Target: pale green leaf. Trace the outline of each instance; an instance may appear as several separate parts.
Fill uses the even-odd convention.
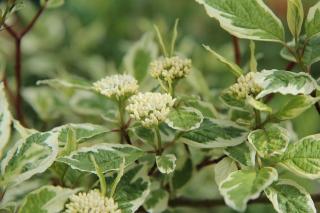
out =
[[[234,209],[238,211],[243,211],[246,209],[247,203],[250,200],[258,198],[261,192],[278,179],[277,170],[271,167],[264,167],[259,170],[251,169],[253,170],[240,170],[233,172],[224,180],[223,180],[219,186],[219,189],[224,198],[227,205]]]
[[[293,119],[294,118],[298,116],[304,112],[313,105],[317,102],[320,101],[320,97],[314,98],[310,96],[303,95],[299,95],[291,98],[287,104],[282,107],[279,111],[275,113],[274,117],[278,120],[280,121]]]
[[[222,28],[226,30],[231,34],[240,38],[255,40],[271,41],[276,42],[280,42],[284,41],[284,30],[283,26],[281,22],[264,3],[263,0],[195,0],[200,4],[204,5],[208,15],[218,20]]]
[[[288,0],[287,11],[287,18],[288,26],[290,31],[294,37],[294,38],[298,38],[299,34],[300,36],[301,28],[303,23],[304,15],[304,11],[303,6],[301,0]]]
[[[32,134],[33,134],[37,132],[38,132],[38,131],[34,129],[30,129],[23,126],[21,124],[18,120],[13,119],[13,124],[14,128],[19,134],[21,138],[26,138]]]
[[[138,139],[145,143],[149,144],[153,146],[154,145],[156,136],[155,135],[154,129],[150,128],[146,128],[144,127],[140,124],[135,124],[135,125],[129,128],[129,132],[133,134],[133,136],[134,136]]]
[[[47,8],[54,8],[62,6],[64,4],[64,0],[42,0],[40,1],[41,5],[46,5]]]
[[[2,182],[6,185],[15,185],[20,183],[32,177],[33,175],[44,172],[46,170],[51,166],[55,159],[58,153],[58,134],[51,132],[45,132],[43,133],[37,132],[24,139],[22,139],[15,144],[8,152],[4,158],[1,162],[1,173],[2,181],[0,178],[0,182]]]
[[[37,81],[37,85],[48,85],[54,88],[59,89],[67,88],[74,89],[92,90],[92,85],[88,82],[82,79],[75,77],[75,78],[67,80],[63,79],[51,79],[41,80]]]
[[[249,134],[248,139],[249,143],[253,146],[260,156],[264,158],[275,156],[283,154],[286,150],[289,142],[289,134],[287,130],[277,125],[267,125],[262,129],[258,129],[253,131]]]
[[[316,36],[314,36],[307,41],[306,40],[305,36],[300,37],[298,45],[299,51],[303,51],[303,55],[302,60],[305,65],[311,65],[319,61],[320,59],[320,35]],[[289,61],[296,62],[296,58],[287,48],[283,48],[280,53],[283,58]],[[287,43],[287,45],[291,48],[296,48],[295,42],[294,40],[292,41]]]
[[[215,181],[218,186],[222,183],[221,182],[225,180],[230,174],[231,173],[238,170],[237,166],[235,161],[230,158],[226,157],[225,157],[216,164],[215,165],[214,167]]]
[[[311,135],[301,139],[295,143],[290,143],[287,149],[280,162],[280,164],[289,170],[301,176],[311,179],[315,179],[320,178],[320,133],[315,135]]]
[[[183,131],[188,131],[199,128],[203,120],[203,117],[202,113],[198,110],[194,108],[188,107],[180,107],[182,108],[172,109],[170,112],[165,122],[166,122],[167,125],[176,130]]]
[[[185,133],[181,136],[185,139],[183,142],[196,147],[205,148],[212,148],[223,147],[234,146],[244,142],[246,139],[248,132],[246,128],[239,126],[231,121],[206,118],[205,117],[199,128]]]
[[[152,190],[147,198],[146,202],[145,202],[144,206],[147,212],[158,213],[160,213],[164,211],[168,208],[169,194],[166,190],[162,189],[154,189],[156,190]]]
[[[246,142],[239,145],[231,147],[226,148],[225,151],[225,152],[229,157],[245,166],[254,166],[255,164],[255,159],[256,151]]]
[[[273,205],[274,209],[279,213],[316,213],[316,209],[312,199],[309,193],[301,186],[291,180],[279,180],[265,190],[266,195]]]
[[[2,82],[0,84],[0,128],[0,159],[2,155],[2,151],[8,142],[9,138],[10,138],[11,128],[12,118],[11,114],[9,110],[9,105],[5,95],[4,86]]]
[[[115,193],[113,197],[116,203],[117,202],[122,213],[132,213],[136,212],[139,207],[144,203],[147,197],[150,192],[150,180],[148,174],[147,166],[140,164],[141,165],[136,165],[128,170],[121,179],[116,189]],[[114,180],[117,176],[113,176],[113,178],[108,182],[109,186]]]
[[[65,125],[54,128],[52,131],[60,133],[59,134],[59,142],[62,146],[63,145],[67,142],[68,135],[68,131],[71,127],[75,133],[75,139],[77,143],[81,143],[86,141],[92,138],[96,137],[105,133],[110,132],[110,130],[103,126],[88,123],[76,124],[71,123]]]
[[[222,92],[220,97],[224,104],[225,104],[229,107],[233,109],[235,109],[241,111],[246,111],[246,104],[245,100],[239,99],[235,97],[235,96],[230,93],[228,89],[227,89]]]
[[[64,208],[65,204],[69,198],[71,196],[77,192],[79,190],[75,189],[75,190],[64,188],[52,186],[44,186],[32,192],[27,195],[24,199],[21,206],[20,207],[18,213],[36,213],[34,212],[41,213],[54,213],[61,212]]]
[[[262,102],[259,101],[250,96],[247,96],[246,100],[248,104],[254,108],[255,109],[263,112],[267,112],[272,113],[272,108]]]
[[[320,2],[314,5],[314,6],[310,8],[308,13],[305,25],[306,31],[306,35],[307,33],[308,38],[310,38],[314,36],[319,34],[320,32]]]
[[[208,102],[202,101],[198,98],[193,98],[189,96],[185,96],[187,97],[184,97],[183,102],[186,106],[195,108],[201,112],[203,116],[208,117],[215,118],[219,116],[217,111],[213,105],[214,104],[212,104]]]
[[[261,72],[256,73],[254,79],[257,84],[262,88],[262,91],[258,94],[256,98],[259,99],[269,94],[274,93],[279,93],[284,95],[289,94],[293,95],[302,94],[308,95],[318,87],[317,82],[309,75],[305,73],[295,73],[282,70],[277,70],[264,70]]]
[[[175,169],[176,165],[176,156],[172,154],[164,154],[166,155],[156,156],[156,163],[157,167],[161,173],[168,174],[172,173]]]
[[[76,151],[73,152],[69,155],[58,158],[57,161],[65,163],[69,165],[74,169],[77,169],[81,171],[85,171],[93,173],[97,173],[96,172],[95,168],[91,160],[90,155],[93,155],[98,165],[101,169],[103,173],[110,171],[118,170],[124,158],[126,167],[131,164],[139,158],[143,156],[143,151],[140,149],[130,145],[116,144],[104,144],[100,144],[94,145],[90,147],[84,147],[80,148]]]
[[[145,33],[139,41],[132,45],[132,46],[128,51],[124,58],[124,61],[123,61],[125,69],[128,73],[135,77],[138,81],[138,82],[142,82],[148,74],[148,70],[150,62],[156,58],[158,54],[158,50],[157,45],[154,41],[153,36],[151,33]]]
[[[229,67],[230,71],[237,77],[241,77],[239,76],[243,75],[243,70],[236,64],[230,61],[229,61],[225,58],[210,48],[209,46],[203,45],[205,49],[214,55],[214,57],[215,57],[222,63]]]

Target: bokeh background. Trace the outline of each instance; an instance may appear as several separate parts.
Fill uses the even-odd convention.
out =
[[[86,122],[99,123],[103,122],[101,115],[113,113],[114,105],[103,99],[94,97],[89,93],[60,88],[57,83],[56,89],[43,85],[37,85],[36,81],[51,78],[66,80],[78,80],[92,82],[109,74],[128,72],[133,72],[138,68],[142,73],[147,71],[148,63],[160,54],[154,34],[153,24],[158,25],[166,38],[170,39],[172,27],[176,18],[180,20],[178,29],[179,35],[177,42],[176,52],[192,59],[194,69],[191,75],[179,85],[178,92],[199,95],[205,100],[211,102],[221,113],[225,110],[218,98],[220,91],[234,82],[234,77],[228,72],[226,67],[213,58],[201,45],[205,44],[209,45],[218,52],[229,59],[234,61],[234,56],[231,36],[220,28],[217,22],[207,16],[203,8],[193,0],[66,0],[65,4],[60,8],[46,10],[30,33],[24,38],[22,46],[23,58],[22,68],[23,86],[23,108],[28,126],[43,130],[69,122]],[[185,195],[199,199],[219,197],[213,178],[212,166],[199,173],[185,189]],[[257,42],[258,69],[284,69],[288,62],[280,57],[281,45],[273,43]],[[14,89],[14,42],[4,29],[0,33],[0,73],[6,73],[10,88]],[[313,107],[288,125],[297,132],[297,138],[320,132],[320,119]],[[9,22],[12,27],[18,30],[27,24],[39,8],[38,1],[25,1],[24,5],[15,15],[11,16]],[[267,3],[286,26],[286,0],[268,0]],[[249,56],[249,46],[248,41],[240,40],[241,54],[241,64],[246,70]],[[226,208],[220,207],[212,209],[181,209],[177,212],[233,212]],[[268,205],[251,205],[246,212],[274,212]],[[140,78],[142,90],[147,90],[153,87],[153,81],[148,77]],[[318,184],[307,184],[305,180],[297,178],[299,182],[306,186],[312,192],[319,190]],[[285,101],[287,97],[277,96],[270,104],[276,106]],[[320,65],[316,64],[312,68],[312,75],[317,78],[320,76]],[[318,0],[303,0],[306,10]],[[288,31],[286,40],[290,40]]]

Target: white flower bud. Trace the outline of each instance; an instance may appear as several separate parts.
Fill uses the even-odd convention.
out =
[[[261,87],[255,83],[254,78],[254,74],[256,73],[250,72],[247,75],[241,76],[237,79],[237,83],[236,83],[229,88],[229,92],[234,96],[239,99],[245,99],[247,95],[251,95],[255,96],[256,95],[261,91]]]
[[[155,93],[149,92],[144,93],[139,93],[133,96],[129,99],[129,103],[126,109],[130,114],[130,117],[135,119],[141,122],[143,126],[149,128],[153,126],[157,126],[157,125],[165,120],[167,116],[170,111],[170,109],[174,104],[175,100],[168,94]]]
[[[176,56],[169,58],[168,57],[157,59],[159,60],[153,61],[150,65],[150,72],[152,77],[157,78],[158,78],[167,82],[171,82],[177,79],[183,78],[184,77],[188,74],[190,73],[192,65],[190,59],[183,59],[177,56]]]
[[[118,99],[121,97],[128,97],[136,93],[138,89],[138,83],[136,79],[130,75],[124,74],[118,74],[114,75],[108,76],[98,81],[93,84],[93,88],[101,94],[106,96],[110,98],[114,98]]]
[[[89,213],[93,212],[98,213],[121,213],[121,211],[118,207],[118,204],[114,202],[113,198],[109,198],[102,196],[100,192],[97,190],[92,190],[87,193],[82,192],[76,195],[72,195],[70,198],[70,203],[66,204],[66,208],[65,213]]]

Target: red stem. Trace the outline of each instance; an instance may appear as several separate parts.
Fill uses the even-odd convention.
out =
[[[233,36],[232,35],[232,39],[234,51],[234,55],[236,64],[240,66],[241,62],[241,53],[240,49],[239,40],[237,37]]]

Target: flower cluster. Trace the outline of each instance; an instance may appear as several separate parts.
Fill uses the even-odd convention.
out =
[[[129,103],[126,109],[130,114],[130,117],[135,119],[141,122],[143,126],[149,128],[157,125],[166,119],[167,116],[170,111],[170,109],[174,104],[175,100],[168,94],[145,92],[147,93],[140,93],[131,97],[129,100]]]
[[[124,74],[115,74],[117,75],[108,76],[98,81],[93,84],[94,89],[103,95],[104,95],[110,98],[114,98],[118,99],[122,97],[128,97],[136,93],[138,89],[138,83],[136,79],[130,75]]]
[[[76,195],[71,196],[70,201],[66,206],[66,210],[65,213],[117,213],[121,213],[121,211],[118,207],[117,203],[114,202],[113,198],[109,198],[102,196],[98,190],[92,190],[87,193],[80,193]]]
[[[192,64],[190,59],[183,59],[177,56],[173,56],[175,57],[169,57],[161,58],[155,61],[150,64],[150,68],[151,76],[155,78],[163,80],[167,82],[173,82],[174,80],[182,78],[186,76],[190,72]]]
[[[259,85],[255,83],[254,78],[254,74],[256,73],[251,72],[246,75],[244,75],[238,78],[237,83],[236,83],[229,88],[229,92],[235,97],[239,99],[244,99],[248,96],[246,95],[251,95],[255,96],[256,95],[261,91],[261,87]]]

